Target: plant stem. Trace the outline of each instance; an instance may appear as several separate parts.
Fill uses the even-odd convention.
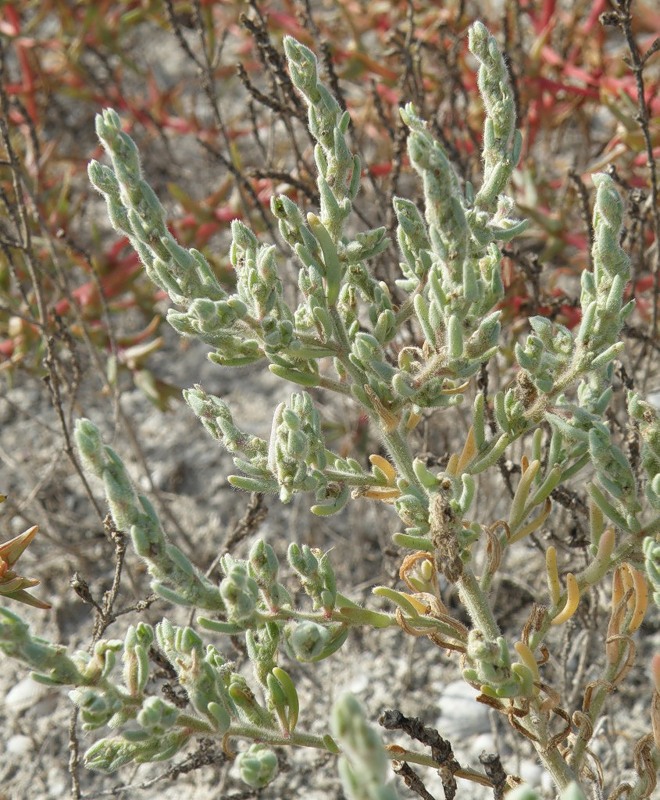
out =
[[[285,734],[275,730],[264,728],[248,723],[232,723],[226,734],[226,738],[239,737],[267,743],[273,745],[309,747],[334,752],[328,745],[329,737],[326,737],[294,731],[289,734]]]
[[[252,724],[231,724],[225,738],[237,737],[266,742],[271,745],[308,747],[325,750],[330,753],[337,754],[338,750],[333,749],[334,741],[328,736],[320,736],[294,731],[288,735],[253,725]],[[386,747],[385,750],[390,760],[403,761],[436,768],[443,766],[429,755],[414,752],[398,747],[392,750]],[[459,769],[453,775],[491,788],[492,782],[486,776],[472,769]]]
[[[386,747],[386,752],[389,758],[393,760],[416,764],[436,768],[443,766],[430,756],[426,754],[418,753],[396,746],[391,749]],[[462,778],[484,786],[492,788],[493,784],[488,777],[474,770],[460,768],[453,773],[455,777]]]
[[[339,351],[337,357],[341,362],[343,366],[351,376],[354,382],[360,386],[367,382],[362,372],[348,359],[351,348],[343,321],[336,307],[334,306],[330,308],[330,314],[334,327],[335,334],[339,347]],[[370,413],[373,414],[373,410],[369,409]]]
[[[319,387],[350,397],[352,397],[350,389],[347,385],[326,377],[321,377],[318,384]]]
[[[383,432],[383,437],[397,469],[398,473],[412,486],[416,487],[423,492],[423,490],[415,474],[413,467],[413,460],[407,442],[397,430],[390,433]]]
[[[480,587],[473,573],[466,564],[458,581],[458,588],[461,601],[468,611],[473,624],[480,631],[491,641],[495,641],[501,634],[486,596]]]
[[[589,706],[585,710],[590,722],[592,731],[608,696],[616,687],[615,681],[621,670],[622,662],[627,658],[627,647],[621,647],[619,655],[614,664],[608,664],[607,668],[601,679],[591,695]],[[581,728],[572,747],[569,763],[572,769],[579,771],[589,740],[589,735],[584,735]]]
[[[566,788],[570,783],[574,782],[581,785],[577,775],[569,766],[559,752],[555,746],[548,750],[541,744],[535,743],[535,747],[540,758],[547,771],[551,776],[555,784],[560,791]],[[529,729],[533,730],[533,726]]]

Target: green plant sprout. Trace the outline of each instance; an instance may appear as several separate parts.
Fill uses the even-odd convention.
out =
[[[238,489],[275,494],[286,504],[298,493],[312,494],[311,512],[323,516],[337,513],[349,502],[385,502],[403,523],[393,542],[408,551],[400,570],[407,592],[379,585],[373,592],[391,603],[391,612],[364,608],[339,591],[328,554],[291,543],[287,558],[310,602],[300,608],[278,578],[279,562],[272,546],[257,540],[245,560],[224,555],[219,586],[206,578],[168,538],[148,500],[134,491],[121,461],[88,420],[79,420],[75,437],[84,468],[102,479],[115,526],[129,533],[150,574],[154,591],[170,603],[201,609],[197,625],[210,634],[244,635],[258,691],[197,631],[168,623],[131,625],[124,640],[99,641],[92,656],[73,655],[33,637],[15,615],[2,611],[0,647],[37,670],[39,680],[68,686],[87,730],[109,727],[116,733],[95,743],[84,756],[88,767],[109,772],[127,763],[169,759],[197,734],[256,742],[238,758],[241,777],[255,789],[268,785],[278,771],[273,746],[311,747],[338,754],[344,791],[355,800],[387,800],[395,796],[386,767],[388,759],[444,768],[455,778],[493,786],[484,772],[451,761],[449,767],[426,753],[385,747],[353,697],[338,700],[326,735],[306,733],[295,685],[280,661],[314,662],[331,656],[345,643],[352,627],[397,628],[460,655],[465,680],[479,691],[479,699],[503,715],[532,744],[564,800],[582,799],[589,784],[588,743],[608,695],[623,681],[635,658],[634,637],[650,604],[660,601],[660,419],[652,406],[630,392],[627,411],[639,431],[643,477],[639,478],[606,422],[615,360],[624,348],[621,331],[634,306],[625,300],[631,265],[619,242],[624,208],[610,176],[595,174],[593,270],[581,273],[582,321],[575,332],[542,316],[529,319],[531,331],[515,348],[516,372],[512,386],[493,395],[473,390],[475,375],[499,352],[502,246],[525,229],[505,192],[523,148],[504,60],[493,37],[479,21],[469,29],[469,48],[479,63],[478,85],[485,108],[482,186],[461,183],[444,150],[411,104],[400,112],[408,130],[408,156],[423,185],[424,210],[401,196],[394,201],[402,277],[393,288],[375,278],[369,262],[391,245],[385,227],[357,232],[352,206],[361,186],[361,165],[348,144],[349,117],[319,79],[316,56],[290,36],[283,41],[292,81],[306,102],[318,176],[319,208],[307,214],[285,194],[272,198],[271,210],[298,266],[299,306],[292,308],[285,299],[275,246],[264,244],[240,221],[232,222],[231,260],[238,280],[234,294],[225,291],[200,251],[182,248],[167,230],[165,211],[142,175],[137,149],[112,109],[97,117],[97,132],[112,164],[90,163],[90,180],[105,197],[113,227],[131,241],[152,281],[168,293],[175,307],[167,316],[175,330],[209,344],[211,361],[227,367],[263,362],[277,377],[303,388],[276,408],[268,441],[240,430],[227,404],[197,385],[183,395],[210,435],[232,453],[238,473],[229,480]],[[489,591],[504,554],[551,519],[556,489],[582,474],[590,496],[590,563],[561,580],[554,546],[546,550],[547,602],[534,608],[517,641],[506,642],[496,621]],[[587,685],[581,709],[572,714],[542,675],[552,631],[572,619],[583,595],[612,576],[605,673]],[[312,389],[350,397],[369,418],[389,456],[371,455],[369,467],[327,449]],[[456,407],[473,394],[469,434],[440,472],[414,454],[414,431],[424,413]],[[511,446],[523,439],[526,448],[507,519],[480,519],[475,476],[494,469]],[[626,788],[628,800],[651,797],[660,760],[660,667],[654,660],[654,683],[649,692],[651,732],[636,745],[636,781]],[[186,709],[148,694],[149,649],[156,643],[188,694]],[[453,584],[470,619],[468,627],[455,618],[442,600],[440,586]],[[532,791],[519,787],[509,797],[532,799]],[[120,680],[112,673],[118,653],[124,666]]]

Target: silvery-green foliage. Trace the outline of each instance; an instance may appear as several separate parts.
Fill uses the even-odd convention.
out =
[[[434,481],[421,482],[404,438],[422,408],[449,406],[462,402],[465,382],[497,351],[500,327],[497,305],[503,294],[498,243],[518,233],[525,225],[511,217],[511,203],[503,193],[521,152],[520,134],[515,131],[514,104],[501,54],[483,25],[476,23],[470,31],[470,47],[480,62],[479,83],[486,111],[484,134],[484,179],[481,187],[462,186],[441,145],[435,141],[411,105],[401,112],[410,131],[407,151],[424,187],[424,214],[408,200],[396,197],[397,238],[403,257],[401,286],[409,298],[397,306],[388,287],[374,278],[368,264],[387,245],[384,229],[348,234],[347,224],[359,186],[360,165],[347,140],[349,119],[319,80],[316,59],[309,49],[289,38],[284,42],[293,82],[306,99],[318,173],[319,213],[307,213],[284,194],[271,202],[282,235],[299,263],[299,306],[291,309],[284,300],[274,247],[260,242],[243,222],[232,222],[231,259],[237,274],[237,290],[232,296],[222,290],[200,253],[177,246],[162,222],[162,209],[144,182],[138,159],[115,113],[107,110],[98,120],[98,134],[112,158],[113,170],[92,162],[90,178],[106,197],[116,227],[130,236],[149,273],[183,311],[170,312],[170,322],[183,333],[197,336],[215,347],[210,359],[229,366],[266,358],[273,373],[294,383],[352,395],[383,432],[401,483],[396,508],[403,521],[414,520],[405,535],[423,535]],[[596,176],[594,271],[583,273],[582,302],[585,313],[577,334],[540,316],[529,320],[533,331],[515,350],[521,368],[515,385],[492,399],[499,431],[489,437],[479,397],[475,400],[474,431],[478,449],[463,471],[466,478],[492,466],[511,443],[547,419],[557,434],[551,450],[559,479],[566,479],[591,459],[598,473],[591,488],[594,501],[618,524],[635,530],[640,509],[630,467],[601,420],[611,398],[612,361],[622,348],[618,333],[633,306],[622,298],[630,267],[618,241],[623,208],[610,177]],[[242,474],[230,477],[232,484],[242,489],[278,493],[283,503],[299,492],[314,492],[313,512],[324,515],[339,512],[357,487],[363,492],[379,485],[376,474],[325,449],[318,411],[304,390],[276,409],[269,442],[239,430],[226,403],[197,387],[184,395],[209,432],[231,451]],[[401,324],[412,316],[422,339],[416,344],[391,348]],[[467,512],[465,485],[460,485],[462,513]],[[331,357],[335,374],[319,365]],[[577,388],[577,403],[565,393]]]
[[[436,570],[457,587],[474,625],[470,632],[447,624],[442,630],[465,655],[464,677],[488,696],[533,702],[538,695],[538,668],[525,642],[514,659],[486,599],[492,573],[477,581],[472,571],[473,547],[485,536],[481,523],[467,520],[477,495],[474,476],[494,466],[514,441],[533,432],[531,462],[514,495],[500,552],[539,527],[551,512],[551,493],[590,465],[594,474],[588,486],[594,508],[590,565],[565,593],[551,575],[553,603],[539,634],[574,613],[580,592],[615,566],[612,535],[605,535],[597,514],[634,538],[646,524],[644,554],[647,572],[657,596],[657,518],[648,522],[647,505],[658,510],[656,419],[639,398],[630,397],[630,414],[641,422],[642,462],[648,476],[645,504],[632,466],[604,421],[612,396],[613,361],[623,348],[619,334],[634,305],[624,299],[631,266],[619,242],[624,210],[612,179],[595,175],[593,270],[582,273],[582,321],[576,333],[541,316],[530,319],[531,333],[514,347],[518,370],[514,384],[489,399],[479,392],[473,402],[470,440],[444,473],[432,473],[411,451],[409,434],[424,409],[445,408],[461,403],[471,378],[498,352],[500,332],[498,302],[503,298],[500,245],[524,230],[526,223],[515,218],[505,190],[522,151],[522,138],[515,126],[515,105],[502,54],[483,24],[470,28],[469,46],[479,63],[478,83],[485,110],[482,184],[462,184],[447,155],[411,104],[400,112],[408,130],[408,156],[423,185],[423,209],[403,197],[394,199],[402,277],[397,283],[402,299],[372,274],[371,262],[388,244],[384,228],[358,232],[349,223],[360,184],[360,163],[348,140],[349,117],[319,80],[317,60],[309,49],[287,36],[283,42],[293,82],[306,101],[318,175],[319,209],[308,213],[284,194],[271,200],[271,210],[298,266],[298,306],[285,302],[274,246],[262,243],[243,222],[233,222],[230,256],[238,279],[235,294],[223,293],[200,253],[181,249],[162,227],[162,210],[145,185],[136,155],[112,111],[99,118],[98,133],[113,162],[113,171],[92,163],[89,177],[106,197],[114,224],[132,239],[149,272],[180,309],[168,317],[176,329],[213,345],[212,361],[231,366],[265,359],[274,375],[308,389],[315,387],[353,397],[378,429],[392,462],[367,470],[354,459],[340,457],[325,447],[320,416],[308,391],[300,391],[276,408],[268,442],[239,430],[226,403],[195,386],[184,397],[212,436],[228,447],[241,474],[229,479],[239,489],[277,493],[284,503],[301,491],[315,494],[311,510],[320,515],[337,513],[353,494],[390,501],[406,529],[394,536],[396,544],[433,555]],[[204,626],[227,631],[249,630],[248,642],[261,684],[268,678],[279,644],[295,659],[311,662],[330,654],[346,640],[348,619],[356,623],[365,612],[340,599],[326,557],[292,545],[288,556],[321,618],[294,619],[262,631],[264,591],[251,565],[224,558],[221,591],[225,620],[202,620]],[[408,615],[407,630],[423,624],[415,606],[398,593],[382,589]],[[560,786],[573,774],[538,750]],[[638,540],[630,538],[619,547],[618,558],[643,557]],[[267,600],[286,618],[287,596],[282,586]],[[400,329],[408,321],[416,332],[416,341],[400,340]],[[552,435],[543,448],[540,424],[548,423]],[[343,762],[345,783],[352,775],[350,760]],[[487,426],[486,403],[491,401],[493,425]]]
[[[0,649],[4,654],[21,661],[34,670],[33,679],[48,685],[85,685],[94,681],[96,677],[107,671],[107,664],[114,664],[114,652],[117,646],[98,643],[92,657],[85,653],[76,653],[73,658],[68,655],[64,646],[58,646],[32,634],[27,624],[17,615],[5,608],[0,608]]]
[[[539,315],[529,320],[530,334],[514,345],[516,376],[512,385],[489,396],[474,392],[469,433],[463,449],[439,472],[414,455],[411,433],[426,409],[448,409],[464,402],[476,372],[500,351],[501,246],[525,229],[505,191],[523,148],[504,58],[483,24],[472,25],[468,45],[479,63],[478,83],[485,110],[482,185],[463,184],[442,147],[411,104],[400,111],[408,132],[408,157],[424,189],[421,207],[401,196],[394,199],[401,277],[393,288],[374,277],[373,262],[390,244],[385,227],[360,231],[352,207],[360,189],[361,166],[349,143],[350,118],[322,83],[313,51],[288,36],[283,41],[291,78],[307,105],[321,205],[309,213],[284,194],[272,199],[271,210],[299,271],[294,305],[283,291],[277,250],[236,219],[229,256],[237,277],[233,294],[223,289],[201,252],[179,246],[167,229],[164,210],[143,176],[136,147],[110,108],[97,117],[97,132],[112,164],[90,163],[89,178],[106,199],[111,223],[136,249],[149,277],[169,295],[175,307],[167,316],[175,330],[209,344],[211,361],[228,368],[262,361],[274,375],[301,388],[275,408],[268,440],[241,430],[226,402],[195,385],[183,396],[210,435],[232,454],[238,473],[228,480],[239,489],[277,494],[284,504],[300,493],[312,494],[311,512],[321,516],[339,512],[349,500],[389,502],[405,528],[392,537],[417,563],[401,571],[412,595],[384,586],[373,590],[396,607],[393,613],[362,608],[339,591],[329,554],[291,543],[287,558],[306,598],[300,604],[279,580],[279,561],[272,546],[256,541],[246,559],[223,555],[219,585],[208,579],[168,537],[149,501],[135,492],[121,460],[87,419],[78,421],[75,437],[83,467],[102,480],[116,527],[129,532],[136,552],[147,564],[154,591],[173,604],[201,609],[197,624],[207,634],[243,635],[254,678],[250,680],[194,629],[169,623],[130,626],[124,640],[98,641],[92,655],[74,655],[33,636],[19,618],[3,610],[0,617],[0,649],[38,671],[40,680],[69,687],[87,730],[108,726],[118,733],[95,743],[84,756],[90,768],[111,771],[126,763],[169,759],[196,734],[258,741],[238,757],[238,772],[251,787],[264,788],[278,773],[274,745],[306,746],[341,754],[340,770],[345,791],[352,800],[389,800],[396,796],[388,781],[388,754],[354,698],[343,696],[332,709],[331,736],[301,731],[297,689],[281,663],[327,659],[345,643],[352,626],[398,627],[463,655],[463,677],[530,739],[565,800],[584,800],[577,782],[591,719],[571,733],[577,748],[566,756],[554,734],[557,701],[538,672],[548,630],[573,616],[581,594],[617,568],[605,676],[594,684],[593,695],[614,684],[627,659],[623,646],[644,617],[646,579],[636,566],[644,565],[656,604],[660,604],[660,424],[657,412],[634,393],[628,397],[628,412],[640,431],[643,484],[606,421],[612,398],[613,362],[623,349],[620,332],[634,305],[624,299],[631,266],[619,242],[624,209],[611,177],[595,174],[593,270],[582,272],[582,320],[576,333]],[[489,589],[506,549],[540,528],[551,512],[553,492],[588,468],[591,503],[589,563],[562,586],[550,548],[546,564],[550,601],[513,647],[501,634]],[[371,456],[371,467],[327,449],[312,388],[352,398],[371,421],[390,457]],[[489,524],[480,518],[476,476],[496,465],[515,441],[529,443],[507,518]],[[154,646],[168,661],[186,695],[184,709],[149,692],[149,652]],[[456,587],[471,627],[453,618],[439,594],[439,576]],[[521,787],[507,796],[535,800],[533,791]],[[660,765],[660,743],[646,761]],[[122,650],[123,676],[112,672]],[[645,778],[641,774],[634,796],[643,796]],[[660,688],[655,702],[660,732]]]
[[[364,712],[356,698],[349,694],[344,694],[335,703],[332,710],[331,727],[334,737],[344,754],[339,760],[339,770],[344,790],[349,800],[396,800],[397,793],[389,781],[390,777],[388,758],[378,731],[365,719]]]
[[[129,532],[136,551],[148,564],[154,591],[172,602],[213,610],[222,610],[224,606],[220,591],[196,569],[178,547],[170,542],[163,529],[153,507],[146,497],[137,495],[121,461],[114,451],[102,443],[98,430],[89,420],[81,419],[76,424],[75,436],[82,463],[89,472],[102,479],[113,519],[118,529]]]
[[[273,781],[278,771],[278,763],[276,754],[264,745],[260,744],[252,744],[247,751],[239,754],[236,761],[242,780],[248,785],[257,789],[263,788]]]

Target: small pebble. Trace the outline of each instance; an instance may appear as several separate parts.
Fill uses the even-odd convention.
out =
[[[542,782],[544,771],[537,763],[530,761],[521,761],[519,774],[523,781],[534,788],[538,788]]]
[[[31,738],[27,736],[18,734],[10,737],[6,743],[6,754],[16,756],[27,756],[34,748],[34,744]]]
[[[647,395],[647,399],[649,403],[655,407],[656,409],[660,410],[660,391],[653,391]]]
[[[42,684],[37,683],[28,676],[26,676],[12,687],[5,697],[4,700],[5,709],[17,712],[32,706],[44,697],[49,692],[49,688]]]
[[[453,741],[453,737],[458,738],[489,732],[491,727],[489,717],[488,707],[476,701],[477,691],[463,681],[453,681],[443,688],[439,701],[440,717],[437,723],[437,728],[442,736]]]
[[[68,782],[66,779],[66,774],[58,766],[54,766],[48,770],[47,784],[48,782],[48,798],[60,798],[67,795],[69,788]]]
[[[359,694],[363,692],[368,688],[370,681],[368,674],[366,672],[362,672],[350,680],[346,690],[354,694]]]
[[[497,747],[494,740],[492,732],[488,732],[477,735],[470,743],[470,751],[476,762],[482,753],[497,753]]]

